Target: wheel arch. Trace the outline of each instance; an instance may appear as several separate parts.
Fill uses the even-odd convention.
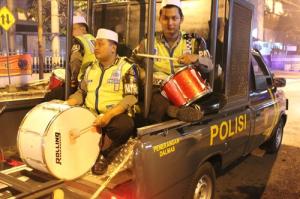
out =
[[[221,152],[216,153],[212,154],[211,155],[203,159],[199,164],[197,168],[198,168],[206,162],[210,162],[212,165],[216,173],[222,169],[222,157]]]
[[[282,118],[284,122],[283,126],[284,124],[284,127],[287,121],[287,114],[284,112],[282,112],[279,119],[281,119]]]

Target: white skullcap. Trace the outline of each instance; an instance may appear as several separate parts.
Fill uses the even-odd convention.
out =
[[[83,16],[73,16],[73,24],[84,23],[82,24],[87,24],[86,20],[85,19]]]
[[[161,7],[161,9],[168,5],[172,5],[176,6],[181,9],[181,1],[179,0],[162,0]]]
[[[115,32],[111,30],[100,28],[99,30],[98,28],[96,39],[106,39],[114,41],[117,43],[118,43],[118,34]]]

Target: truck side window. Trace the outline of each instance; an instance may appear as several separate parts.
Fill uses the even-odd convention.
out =
[[[266,90],[268,89],[268,85],[267,80],[269,77],[268,72],[262,67],[264,67],[263,63],[258,62],[259,57],[257,57],[254,55],[252,55],[251,61],[252,69],[254,74],[255,86],[255,91],[261,91]]]

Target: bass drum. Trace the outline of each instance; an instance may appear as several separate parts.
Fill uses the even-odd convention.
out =
[[[95,162],[99,152],[99,148],[98,144],[100,140],[100,135],[92,131],[90,127],[96,117],[92,112],[82,107],[71,107],[67,105],[53,102],[46,102],[36,106],[26,115],[21,124],[18,131],[17,142],[21,159],[28,165],[36,169],[50,174],[60,179],[67,180],[75,179],[88,172]],[[79,133],[85,130],[76,140],[72,140],[70,134],[75,132]]]

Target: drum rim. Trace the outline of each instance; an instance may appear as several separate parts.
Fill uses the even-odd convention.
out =
[[[183,67],[182,67],[175,72],[174,75],[178,74],[187,68],[192,68],[193,70],[193,66],[191,65],[187,65]]]
[[[38,161],[34,159],[30,159],[37,162],[39,162],[44,165],[46,170],[55,177],[60,178],[54,174],[53,173],[50,169],[46,163],[44,142],[44,138],[48,133],[50,126],[53,122],[57,117],[59,115],[63,112],[67,110],[69,109],[67,109],[62,111],[61,111],[56,114],[49,122],[46,128],[44,133],[41,137],[41,144],[40,148],[42,153],[42,158],[43,162]],[[24,122],[29,115],[34,109],[40,107],[45,104],[50,103],[48,102],[44,102],[39,104],[33,108],[26,114],[21,123],[19,127],[19,129],[17,137],[17,147],[20,155],[24,153],[20,153],[19,140],[19,132],[21,127],[23,126]],[[26,160],[27,159],[21,158],[23,162],[32,167]],[[70,108],[72,108],[71,106]]]
[[[163,88],[166,84],[167,83],[170,81],[175,74],[172,74],[168,76],[162,83],[160,87],[161,87],[162,90]]]
[[[212,89],[209,87],[206,91],[202,93],[197,95],[187,103],[184,105],[182,106],[189,106],[190,105],[201,97],[202,97],[212,92]]]
[[[20,140],[19,135],[20,135],[19,133],[21,129],[21,128],[23,125],[26,119],[26,117],[27,119],[29,115],[34,109],[34,108],[38,107],[47,102],[44,102],[39,104],[33,108],[28,112],[27,113],[22,120],[20,124],[18,129],[17,140],[17,148],[20,155],[24,153],[21,153],[21,150],[19,146],[19,142]],[[25,164],[29,165],[25,158],[20,157]]]
[[[63,69],[65,72],[65,68],[57,68],[53,70],[52,69],[52,74],[56,77],[58,78],[56,79],[60,79],[59,80],[64,82],[66,80],[62,78],[55,74],[54,71],[57,70]]]
[[[176,75],[180,73],[187,68],[191,68],[194,69],[192,65],[187,65],[183,67],[182,67],[173,74],[171,74],[166,78],[168,79],[165,79],[161,85],[161,89],[163,89],[163,88],[168,81]]]
[[[61,81],[62,81],[62,84],[65,80],[64,79],[58,76],[53,73],[52,72],[53,75],[52,76],[56,78]]]

